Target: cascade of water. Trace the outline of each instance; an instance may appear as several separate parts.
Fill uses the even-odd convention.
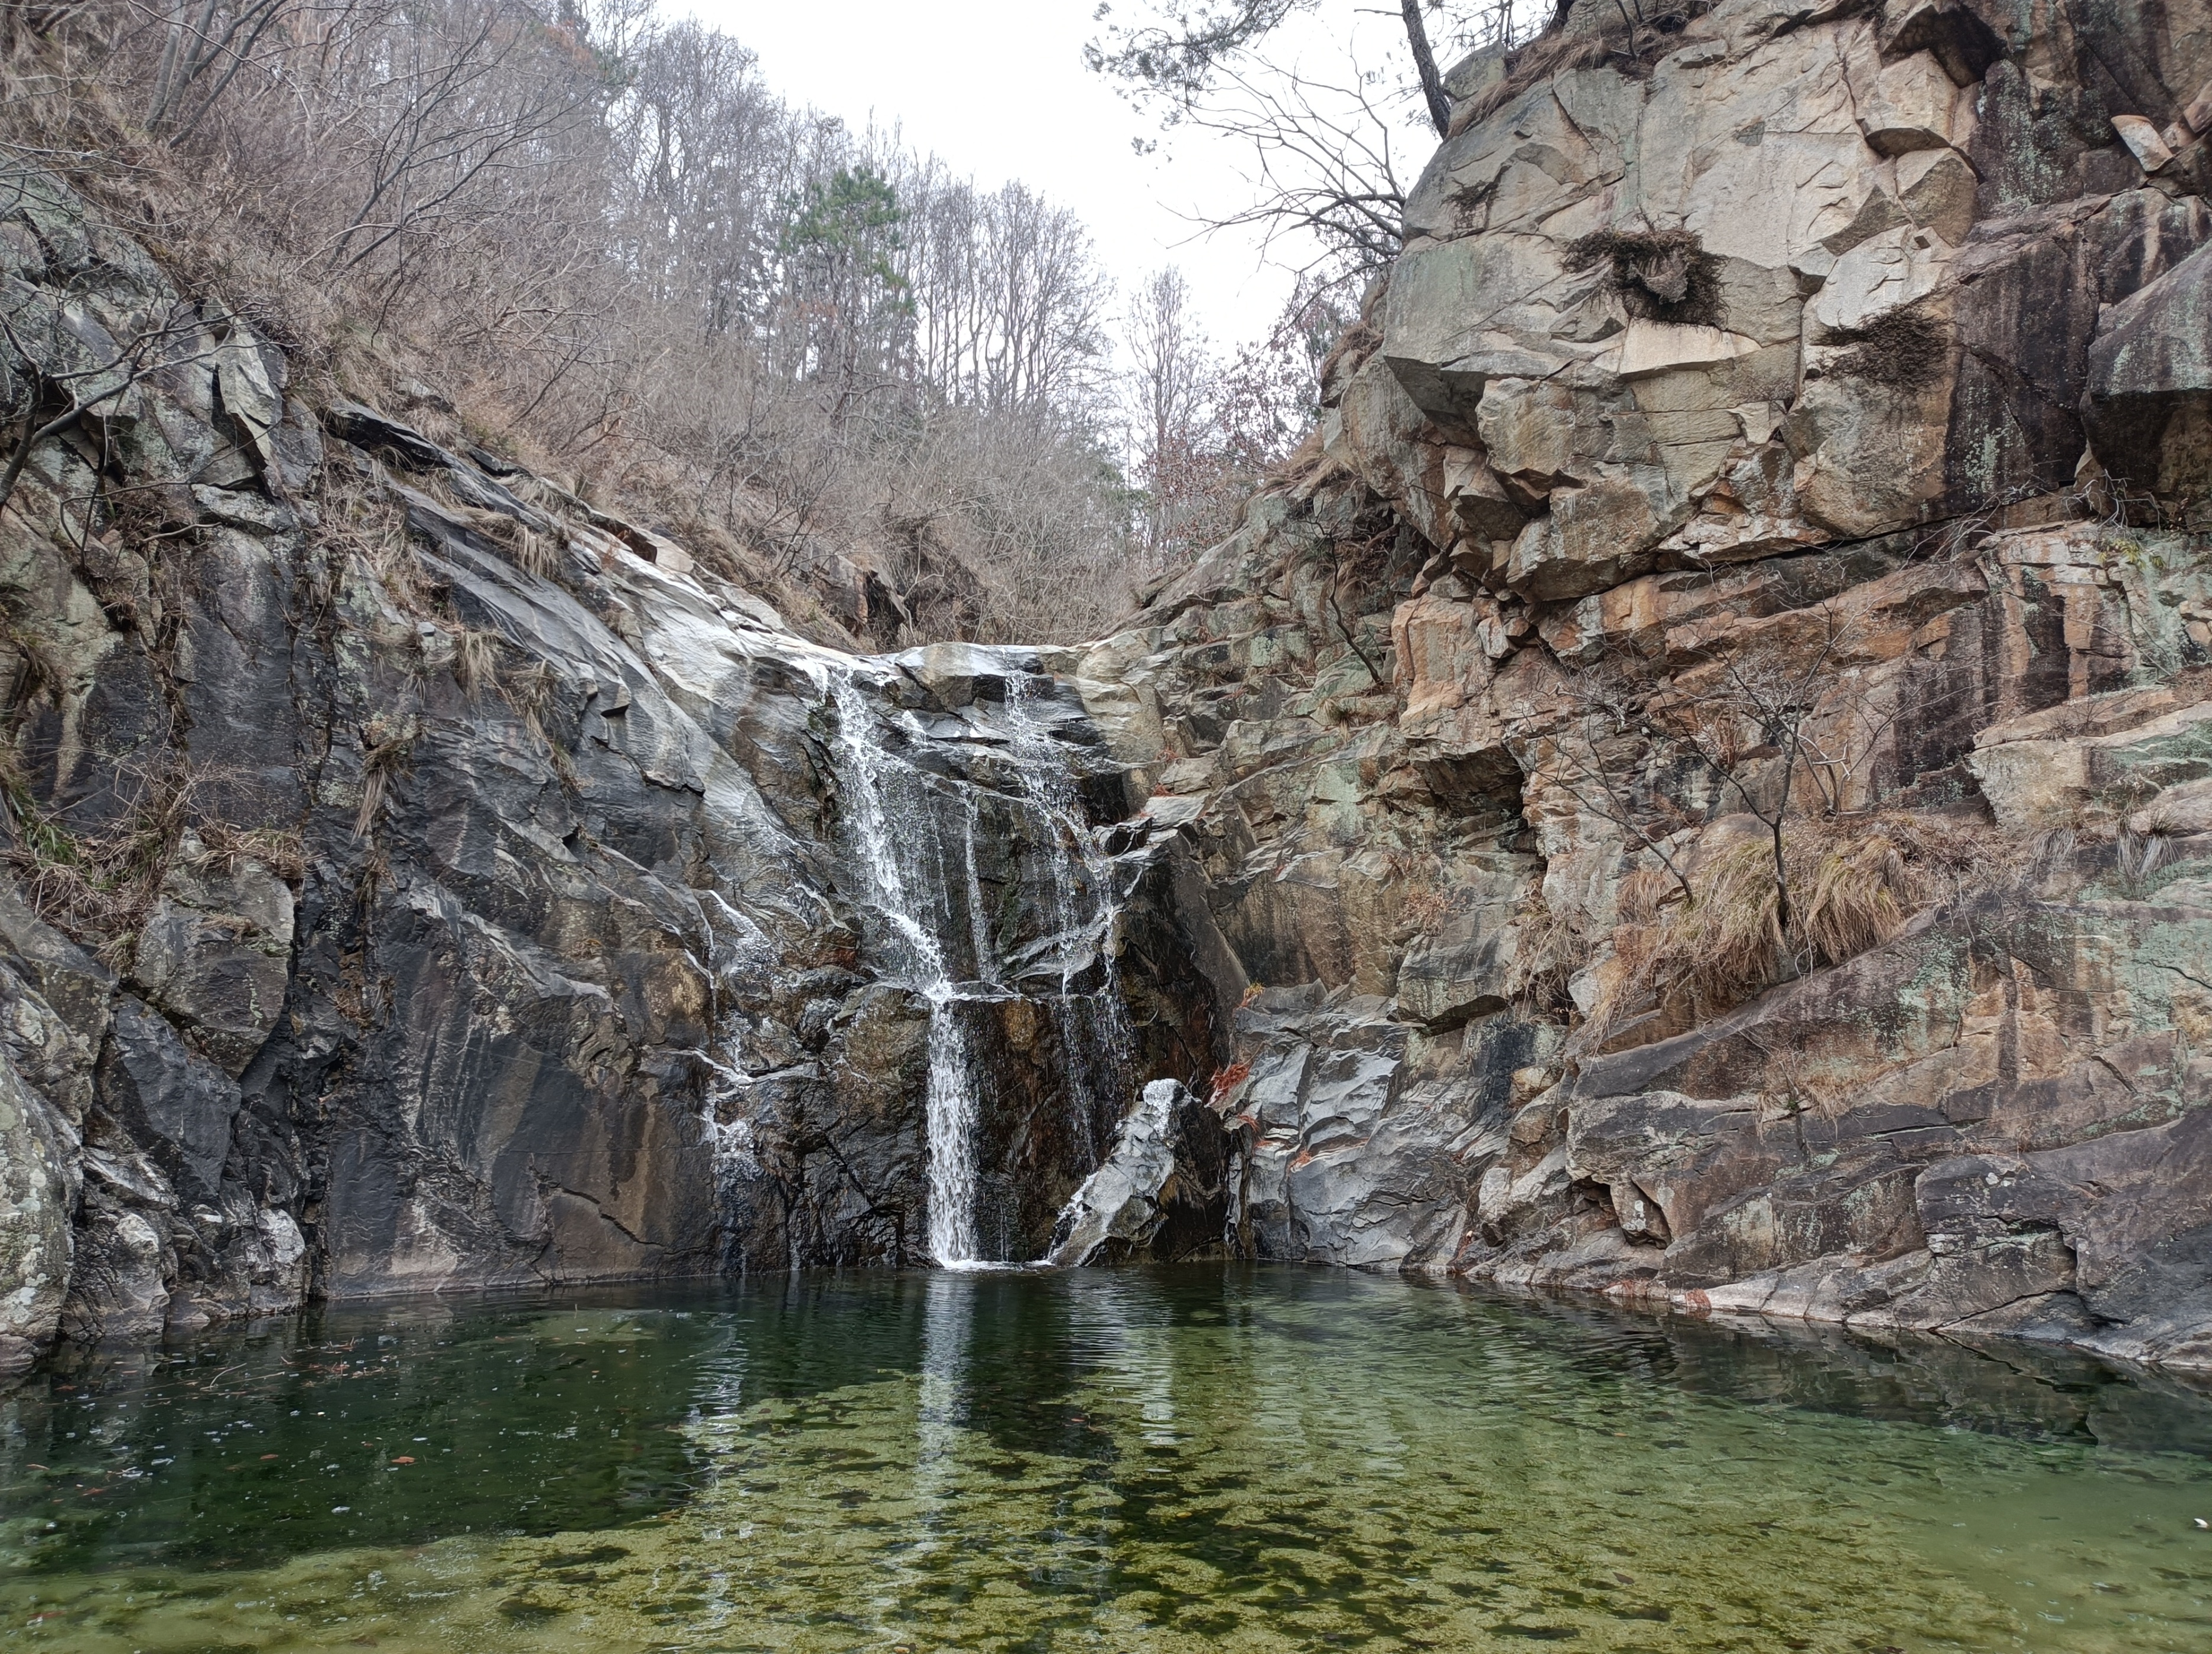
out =
[[[957,1267],[982,1260],[977,1224],[979,1099],[973,1056],[960,1006],[1009,994],[1006,952],[995,944],[978,854],[983,794],[977,787],[925,774],[884,746],[883,723],[852,672],[833,672],[829,690],[836,721],[833,750],[856,867],[879,926],[890,969],[908,981],[931,1006],[926,1108],[928,1250],[939,1264]],[[1091,842],[1065,753],[1035,708],[1028,685],[1014,673],[1004,709],[1005,749],[1018,793],[997,794],[1030,814],[1033,840],[1051,887],[1047,905],[1050,967],[1060,978],[1050,1009],[1061,1039],[1077,1142],[1094,1163],[1098,1153],[1096,1119],[1106,1107],[1118,1116],[1133,1042],[1112,946],[1119,914],[1109,864]],[[1099,964],[1092,994],[1076,991],[1095,952]],[[974,975],[963,983],[955,971],[971,952]],[[957,924],[956,880],[966,909],[964,927]],[[957,824],[960,844],[947,842]]]
[[[1000,982],[995,952],[991,939],[988,915],[978,866],[977,842],[981,824],[979,802],[972,790],[964,796],[963,847],[970,937],[977,979],[996,985]]]
[[[1052,876],[1060,993],[1054,1002],[1054,1015],[1068,1060],[1079,1134],[1091,1159],[1098,1158],[1095,1122],[1103,1104],[1117,1115],[1126,1096],[1134,1041],[1122,993],[1115,942],[1120,906],[1109,866],[1086,830],[1085,818],[1064,757],[1033,706],[1027,682],[1018,676],[1009,681],[1006,715],[1018,775],[1027,804],[1042,818],[1048,863]],[[1102,981],[1095,995],[1079,996],[1073,991],[1074,978],[1084,968],[1087,946],[1095,944]],[[1088,915],[1081,895],[1086,888],[1091,895]]]
[[[752,1124],[746,1113],[746,1094],[754,1082],[744,1068],[746,1022],[738,1005],[742,983],[750,976],[771,972],[776,955],[772,943],[758,926],[712,890],[703,895],[708,957],[704,968],[713,994],[709,1019],[718,1036],[706,1059],[710,1072],[701,1117],[703,1140],[708,1149],[719,1206],[726,1213],[731,1208],[738,1183],[761,1175]],[[726,1262],[735,1237],[725,1234]]]
[[[943,1266],[976,1262],[979,1250],[975,1219],[977,1100],[968,1046],[957,1019],[958,994],[936,927],[927,879],[911,877],[921,871],[919,853],[935,824],[928,820],[902,820],[893,836],[891,781],[872,715],[850,674],[833,678],[832,696],[836,711],[836,766],[843,781],[859,867],[900,958],[893,961],[931,1006],[926,1110],[928,1244],[932,1258]]]

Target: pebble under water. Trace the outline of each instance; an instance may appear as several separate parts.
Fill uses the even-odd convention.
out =
[[[1194,1267],[1064,1273],[805,1275],[709,1289],[378,1305],[144,1352],[65,1355],[0,1399],[0,1646],[102,1651],[217,1649],[964,1651],[1521,1650],[1537,1641],[1593,1651],[2212,1650],[2212,1403],[2181,1383],[2048,1352],[1648,1317],[1295,1267]]]

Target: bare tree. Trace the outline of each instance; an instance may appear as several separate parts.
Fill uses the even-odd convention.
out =
[[[147,129],[175,141],[189,134],[223,94],[240,71],[253,60],[266,35],[298,4],[298,0],[173,0],[159,11],[137,0],[132,3],[163,40],[145,121]]]
[[[1191,126],[1250,147],[1256,163],[1250,200],[1207,217],[1211,227],[1257,226],[1273,237],[1287,230],[1310,240],[1316,252],[1299,261],[1302,269],[1332,264],[1346,282],[1382,265],[1397,252],[1405,198],[1401,156],[1408,124],[1423,130],[1417,153],[1449,131],[1453,105],[1435,53],[1431,14],[1456,46],[1508,47],[1533,32],[1532,7],[1503,0],[1445,6],[1441,0],[1400,0],[1402,49],[1379,70],[1363,64],[1350,48],[1353,9],[1345,7],[1340,33],[1346,43],[1346,68],[1336,75],[1314,75],[1278,48],[1291,18],[1322,12],[1323,0],[1148,0],[1125,21],[1116,21],[1111,4],[1100,6],[1104,31],[1085,48],[1091,68],[1121,82],[1135,101],[1155,111],[1168,127]]]
[[[1086,51],[1091,65],[1165,100],[1186,115],[1201,108],[1218,76],[1258,56],[1267,41],[1293,14],[1315,10],[1320,0],[1220,0],[1191,8],[1177,0],[1162,0],[1142,21],[1109,27]],[[1401,0],[1401,14],[1416,83],[1436,133],[1441,137],[1449,125],[1449,106],[1431,46],[1420,0]],[[1111,6],[1100,8],[1101,20],[1111,17]]]
[[[137,384],[155,372],[207,358],[212,348],[179,356],[167,349],[180,339],[204,337],[206,325],[186,307],[179,306],[159,324],[134,331],[104,360],[71,369],[57,365],[70,354],[62,345],[59,317],[52,317],[46,347],[35,350],[23,338],[13,319],[0,319],[0,337],[4,337],[10,356],[0,368],[20,387],[0,419],[22,422],[0,471],[0,509],[7,506],[33,453],[40,445],[64,435],[82,422],[118,404]]]
[[[1157,556],[1176,542],[1206,490],[1202,473],[1203,451],[1218,373],[1209,343],[1193,313],[1190,293],[1181,271],[1170,266],[1155,272],[1133,296],[1125,324],[1123,337],[1131,366],[1129,379],[1135,477],[1146,491],[1145,540]]]
[[[775,97],[742,46],[695,22],[663,19],[647,0],[124,0],[113,6],[7,6],[6,24],[67,30],[68,40],[43,42],[40,97],[0,103],[0,135],[25,164],[112,179],[147,131],[144,115],[125,134],[111,111],[149,111],[183,164],[126,192],[167,191],[177,246],[236,285],[263,332],[339,356],[364,389],[431,380],[463,412],[416,413],[450,443],[498,431],[526,457],[695,539],[730,577],[762,583],[809,615],[811,593],[906,571],[932,592],[929,624],[979,634],[1017,623],[1061,635],[1110,621],[1130,578],[1131,492],[1114,445],[1118,386],[1106,365],[1114,292],[1078,216],[1018,184],[981,189],[884,131],[860,132]],[[5,456],[70,410],[58,383],[36,386],[34,408],[8,382]],[[374,345],[353,356],[363,323]]]
[[[345,113],[362,165],[361,192],[330,241],[325,262],[332,269],[360,269],[404,239],[423,239],[471,214],[481,214],[494,185],[516,169],[550,164],[553,140],[588,112],[596,88],[584,64],[548,48],[538,19],[527,8],[507,0],[461,0],[438,15],[435,27],[387,27],[378,31],[384,73],[371,79]]]

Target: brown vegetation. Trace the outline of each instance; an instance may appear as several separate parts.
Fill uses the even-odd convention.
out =
[[[1605,266],[1612,289],[1632,316],[1670,323],[1718,325],[1725,319],[1718,279],[1719,259],[1704,250],[1695,234],[1679,230],[1644,233],[1604,230],[1587,234],[1568,244],[1565,265],[1571,271]]]
[[[1852,347],[1830,364],[1828,372],[1861,379],[1899,391],[1919,390],[1937,382],[1943,376],[1949,344],[1949,329],[1921,306],[1901,306],[1879,313],[1863,328],[1832,332],[1826,340],[1827,344]]]
[[[1934,903],[2002,886],[2019,878],[2028,862],[2027,852],[1988,827],[1899,811],[1850,817],[1809,817],[1792,824],[1784,854],[1795,911],[1786,909],[1764,833],[1724,844],[1695,861],[1683,890],[1647,873],[1623,881],[1613,960],[1586,1037],[1599,1047],[1646,1012],[1669,1006],[1680,1013],[1667,1023],[1705,1021],[1796,975],[1848,960],[1891,939],[1912,915]]]
[[[985,192],[877,133],[858,134],[775,98],[736,41],[631,4],[557,8],[532,0],[223,0],[210,8],[7,8],[0,138],[17,181],[33,167],[61,172],[152,248],[191,302],[235,315],[286,348],[311,399],[345,395],[401,415],[448,447],[510,457],[686,544],[709,570],[770,597],[802,625],[834,640],[945,636],[1069,638],[1098,631],[1151,569],[1130,542],[1131,493],[1114,455],[1115,391],[1103,356],[1109,289],[1079,221],[1018,185]],[[25,434],[69,412],[58,392]]]
[[[125,766],[112,780],[110,812],[96,822],[80,822],[68,808],[43,806],[12,767],[0,777],[8,833],[0,846],[0,863],[13,870],[25,898],[40,918],[93,949],[112,970],[125,968],[165,880],[188,844],[192,869],[230,873],[246,861],[257,861],[279,878],[295,884],[305,875],[304,855],[300,836],[289,830],[235,827],[206,806],[206,797],[234,789],[238,777],[173,756],[155,764]]]

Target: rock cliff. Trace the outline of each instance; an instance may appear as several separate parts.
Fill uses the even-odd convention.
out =
[[[114,362],[153,367],[31,454],[4,517],[9,878],[0,892],[0,1354],[19,1362],[54,1336],[160,1333],[325,1297],[784,1267],[1039,1256],[1144,1079],[1206,1068],[1216,1037],[1211,997],[1176,930],[1171,867],[1133,813],[1126,781],[1048,652],[948,645],[868,660],[815,647],[753,598],[694,572],[682,548],[477,449],[465,455],[343,397],[295,395],[286,357],[246,322],[181,295],[143,252],[55,179],[32,179],[0,227],[0,308],[48,381],[98,391]]]
[[[1409,197],[1406,250],[1326,370],[1324,427],[1295,481],[1255,502],[1244,527],[1082,662],[1088,705],[1201,868],[1205,910],[1248,980],[1217,1100],[1248,1150],[1243,1233],[1263,1254],[1601,1291],[1680,1306],[2049,1337],[2136,1358],[2212,1364],[2212,606],[2203,284],[2212,274],[2212,15],[2205,9],[1910,0],[1807,7],[1738,0],[1639,25],[1585,6],[1534,46],[1461,65],[1453,130]]]
[[[2212,16],[2203,5],[1735,0],[1636,22],[1583,5],[1532,46],[1460,65],[1452,131],[1408,199],[1406,250],[1325,367],[1322,429],[1231,538],[1083,650],[938,648],[863,660],[814,647],[654,529],[291,377],[281,350],[190,295],[59,184],[37,183],[0,222],[0,305],[47,375],[98,375],[131,339],[157,338],[161,363],[33,453],[0,523],[11,845],[0,919],[0,1355],[22,1359],[62,1329],[147,1332],[353,1293],[800,1265],[1072,1256],[1103,1241],[1443,1273],[1715,1310],[2045,1338],[2131,1358],[2212,1365]]]

